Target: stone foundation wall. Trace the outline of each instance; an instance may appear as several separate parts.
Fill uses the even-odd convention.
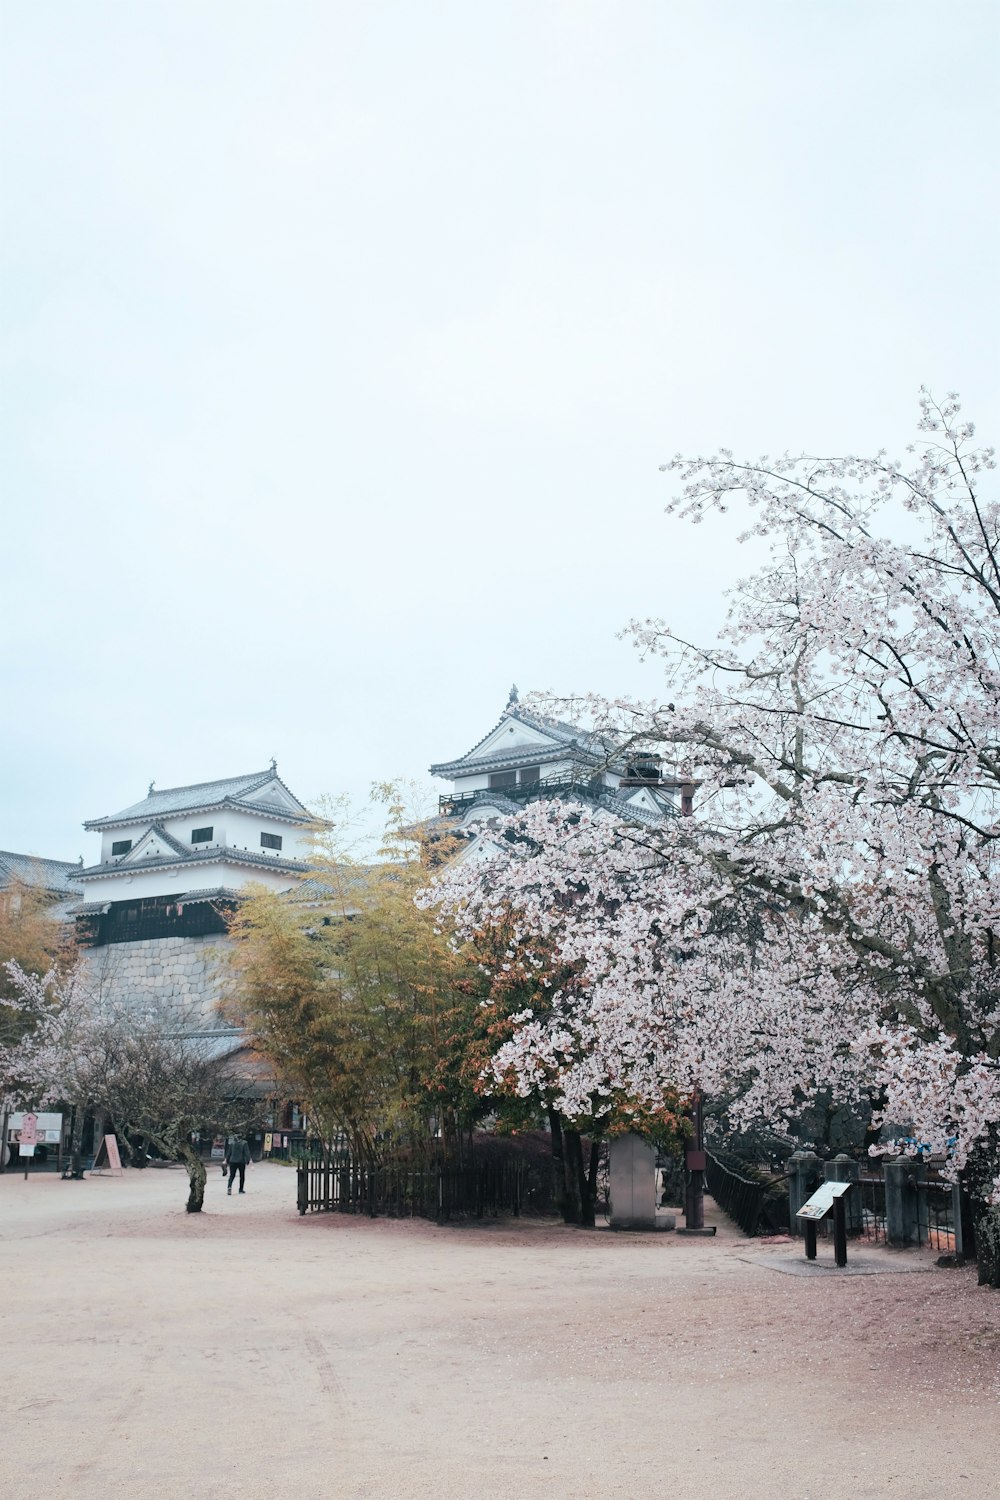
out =
[[[110,987],[117,996],[155,1008],[163,1017],[185,1024],[212,1028],[220,1023],[214,1006],[220,992],[219,970],[223,956],[230,943],[226,937],[210,935],[202,937],[171,937],[101,946],[84,951],[84,961],[95,980]]]

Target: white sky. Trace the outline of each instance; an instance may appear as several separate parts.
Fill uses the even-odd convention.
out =
[[[71,859],[98,851],[78,825],[162,787],[256,770],[276,754],[282,776],[306,800],[425,769],[470,747],[498,718],[510,687],[654,694],[658,682],[615,633],[632,615],[658,614],[705,636],[722,617],[721,588],[748,565],[720,525],[692,529],[661,514],[671,483],[656,467],[676,450],[900,450],[912,436],[917,386],[962,390],[966,410],[989,436],[997,400],[997,4],[854,0],[611,3],[148,0],[144,4],[2,0],[2,372],[5,388],[0,615],[3,633],[0,846]]]

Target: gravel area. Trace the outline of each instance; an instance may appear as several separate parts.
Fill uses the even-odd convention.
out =
[[[227,1197],[220,1173],[210,1172],[205,1213],[186,1216],[184,1173],[157,1169],[66,1184],[53,1176],[0,1175],[0,1337],[7,1383],[0,1460],[0,1495],[38,1500],[274,1500],[516,1500],[711,1496],[713,1500],[892,1496],[900,1500],[992,1500],[1000,1491],[1000,1295],[977,1288],[971,1269],[942,1270],[924,1252],[882,1253],[880,1274],[780,1276],[768,1262],[796,1257],[795,1245],[746,1240],[719,1215],[716,1239],[576,1231],[546,1221],[458,1226],[295,1214],[293,1172],[271,1163],[250,1168],[246,1195]],[[917,1258],[927,1274],[897,1274]]]

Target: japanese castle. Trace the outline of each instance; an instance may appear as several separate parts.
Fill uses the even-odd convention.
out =
[[[429,774],[452,782],[452,791],[439,797],[439,818],[457,829],[473,831],[474,826],[517,811],[526,802],[548,797],[587,803],[616,816],[653,826],[672,816],[691,812],[693,785],[663,775],[660,760],[647,754],[623,755],[587,730],[526,711],[520,704],[516,687],[512,689],[504,712],[489,733],[460,758],[431,765]]]
[[[279,778],[275,763],[262,772],[188,786],[158,790],[151,784],[145,798],[121,810],[85,822],[84,828],[102,834],[100,862],[74,871],[75,881],[83,887],[86,899],[74,909],[80,940],[89,946],[172,937],[191,937],[226,931],[223,911],[238,902],[240,888],[252,880],[275,890],[287,890],[308,871],[309,834],[318,821]]]

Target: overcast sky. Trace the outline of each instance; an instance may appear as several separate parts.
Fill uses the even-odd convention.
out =
[[[425,777],[428,763],[466,751],[498,718],[510,687],[655,694],[656,677],[615,634],[630,617],[657,614],[706,636],[722,618],[722,590],[748,563],[720,525],[692,529],[661,514],[672,482],[657,466],[677,450],[900,450],[913,434],[918,386],[960,390],[985,436],[997,433],[997,3],[821,3],[352,0],[145,0],[3,1],[2,55],[3,693],[1,847],[70,859],[98,852],[79,824],[163,787],[257,770],[276,755],[283,778],[305,800],[394,776]]]

